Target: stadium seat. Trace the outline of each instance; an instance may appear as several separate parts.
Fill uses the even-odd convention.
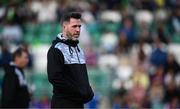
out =
[[[90,82],[92,85],[94,89],[95,87],[96,92],[100,92],[104,95],[107,95],[109,91],[110,90],[106,90],[111,88],[109,88],[110,86],[110,82],[108,76],[109,78],[108,72],[104,72],[101,70],[97,68],[93,68],[95,69],[88,69],[89,75],[88,73]]]

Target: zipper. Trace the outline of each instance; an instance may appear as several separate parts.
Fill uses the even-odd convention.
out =
[[[78,60],[78,61],[80,65],[80,60],[76,49],[74,46],[75,50]]]

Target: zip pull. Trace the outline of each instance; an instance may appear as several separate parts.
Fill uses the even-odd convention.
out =
[[[80,50],[78,46],[77,47],[78,52],[80,52]]]
[[[72,56],[73,51],[71,47],[69,45],[69,51]]]

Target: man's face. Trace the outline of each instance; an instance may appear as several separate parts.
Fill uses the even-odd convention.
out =
[[[78,40],[80,34],[81,26],[81,20],[79,19],[71,18],[69,22],[67,22],[62,26],[64,26],[64,30],[66,34],[66,36],[70,39],[74,40]]]
[[[28,63],[29,59],[28,58],[28,54],[26,52],[22,52],[22,55],[17,57],[16,58],[15,60],[18,67],[22,68],[26,67],[26,66]]]

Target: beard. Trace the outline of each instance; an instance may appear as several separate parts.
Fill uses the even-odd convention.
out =
[[[76,37],[72,37],[71,40],[76,41],[78,40],[78,36],[76,39]]]
[[[71,40],[76,41],[79,39],[79,34],[74,34],[76,35],[69,33],[71,32],[67,32],[67,38]]]

